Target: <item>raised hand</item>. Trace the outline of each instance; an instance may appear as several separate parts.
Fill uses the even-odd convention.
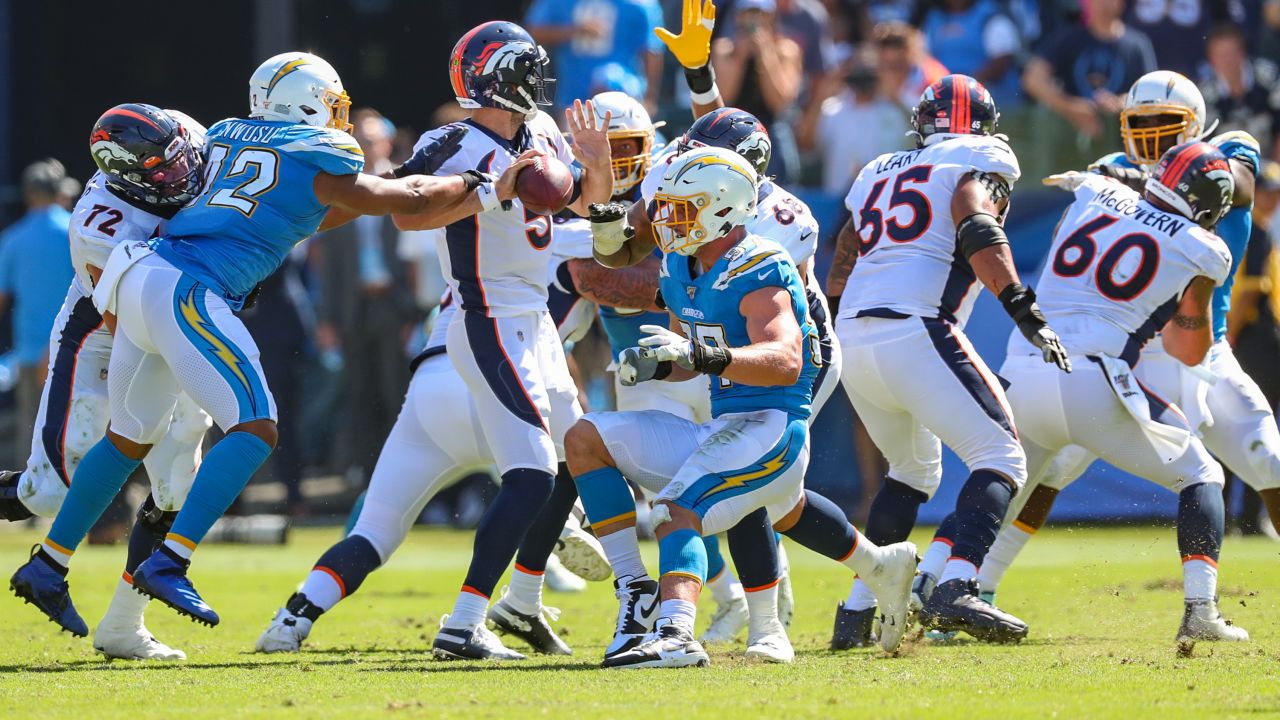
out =
[[[697,69],[706,66],[710,59],[710,44],[715,21],[715,6],[712,0],[684,0],[681,33],[676,35],[661,27],[655,28],[654,32],[664,43],[684,68]]]

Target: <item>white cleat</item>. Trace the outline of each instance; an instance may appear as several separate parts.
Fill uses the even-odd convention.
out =
[[[1184,615],[1177,636],[1178,643],[1203,640],[1208,641],[1245,642],[1249,641],[1249,633],[1244,629],[1233,625],[1231,621],[1223,618],[1217,607],[1216,600],[1186,601]]]
[[[584,592],[588,585],[587,581],[566,569],[554,554],[548,558],[544,574],[544,581],[549,591],[560,593],[577,593]]]
[[[644,642],[632,649],[606,658],[603,664],[604,668],[667,668],[702,667],[709,665],[709,657],[702,645],[688,631],[673,625],[660,623],[655,631],[645,636]]]
[[[709,644],[728,643],[734,641],[749,624],[749,610],[745,596],[738,596],[724,603],[719,604],[707,629],[700,638],[701,642]]]
[[[783,545],[779,543],[778,548],[780,571],[781,572],[778,585],[778,617],[784,627],[789,629],[794,615],[794,598],[792,585],[789,572],[789,562]]]
[[[910,602],[912,582],[915,576],[917,563],[916,548],[912,542],[900,542],[878,548],[875,568],[869,573],[859,575],[877,599],[880,614],[875,623],[875,632],[882,650],[892,653],[897,650],[906,631]]]
[[[302,643],[308,636],[314,622],[306,618],[295,616],[287,610],[282,608],[276,614],[269,626],[259,638],[256,644],[256,652],[266,653],[298,652]]]
[[[182,651],[168,646],[156,640],[144,626],[123,629],[106,627],[101,625],[95,631],[93,645],[96,650],[112,659],[177,661],[186,659],[186,654]]]
[[[786,630],[780,621],[775,619],[763,624],[761,628],[752,627],[748,637],[748,645],[745,655],[748,659],[781,664],[789,664],[793,662],[795,653],[787,635]]]
[[[613,577],[612,569],[598,540],[592,535],[579,527],[572,517],[561,533],[553,552],[567,570],[589,581],[604,581]]]

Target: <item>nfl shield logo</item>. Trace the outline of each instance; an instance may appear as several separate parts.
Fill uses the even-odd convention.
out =
[[[686,289],[689,300],[692,301],[694,300],[697,288],[694,286],[687,286]]]

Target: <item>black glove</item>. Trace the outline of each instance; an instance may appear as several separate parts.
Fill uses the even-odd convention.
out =
[[[1118,181],[1140,193],[1144,190],[1147,177],[1143,171],[1137,168],[1127,167],[1111,163],[1090,166],[1090,170],[1104,176]]]
[[[1034,291],[1018,283],[1012,283],[999,294],[999,299],[1006,311],[1015,322],[1018,328],[1029,342],[1042,351],[1042,357],[1046,363],[1053,363],[1066,372],[1071,372],[1071,363],[1066,350],[1056,333],[1048,326],[1047,321],[1036,303]]]
[[[393,170],[394,177],[401,178],[412,175],[434,175],[444,163],[460,151],[462,141],[469,131],[468,126],[456,124],[449,127],[446,131],[417,150],[409,160]]]

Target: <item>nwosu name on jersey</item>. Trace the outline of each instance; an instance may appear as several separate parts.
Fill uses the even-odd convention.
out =
[[[1073,354],[1108,355],[1134,365],[1143,346],[1169,321],[1186,286],[1197,276],[1211,277],[1219,286],[1227,278],[1231,262],[1230,252],[1220,238],[1181,216],[1159,210],[1130,189],[1102,176],[1091,176],[1075,190],[1075,199],[1058,226],[1047,262],[1036,287],[1040,306],[1051,324]],[[1009,342],[1009,353],[1039,353],[1016,331]]]
[[[862,168],[845,200],[858,234],[858,258],[844,293],[838,315],[842,319],[862,316],[939,318],[963,327],[978,293],[974,272],[956,247],[955,228],[957,219],[951,216],[951,199],[961,179],[975,172],[1001,176],[1011,187],[1021,175],[1016,156],[1003,140],[990,136],[932,136],[940,138],[924,148],[884,154]]]

